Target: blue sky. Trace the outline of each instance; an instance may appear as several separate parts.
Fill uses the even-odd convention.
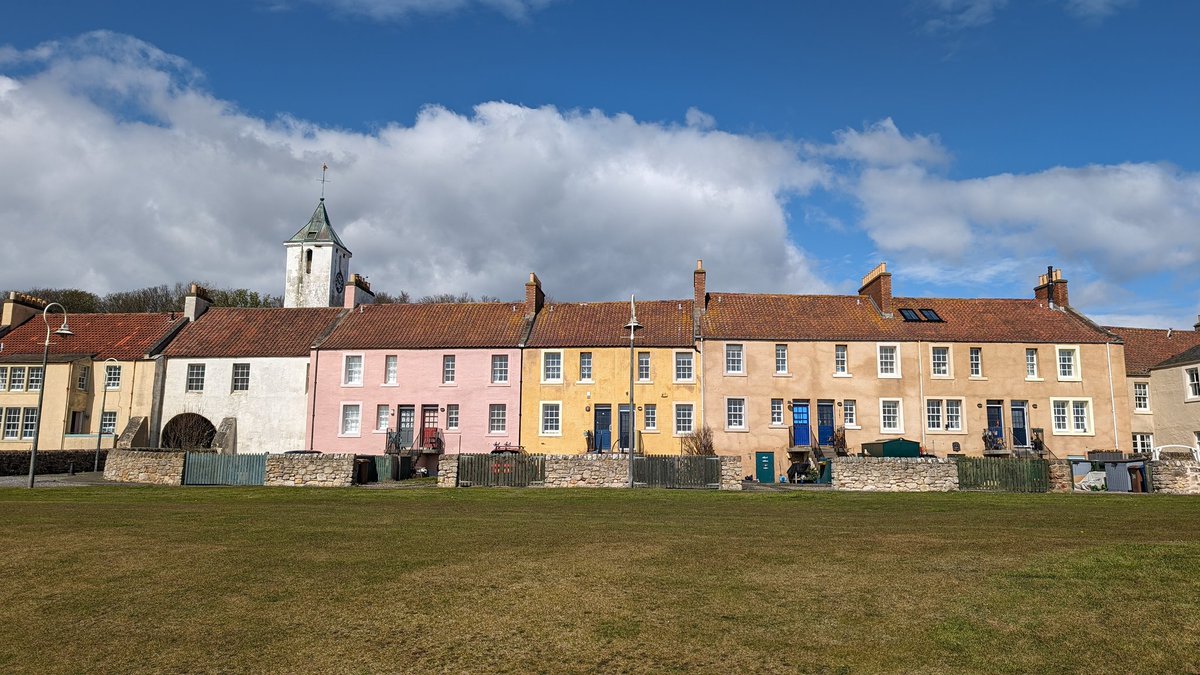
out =
[[[635,2],[568,0],[290,0],[203,3],[45,2],[8,10],[0,42],[0,144],[15,149],[0,159],[0,216],[19,225],[17,242],[61,251],[62,266],[37,265],[14,245],[0,253],[0,287],[87,285],[103,291],[195,278],[278,293],[282,278],[281,241],[302,225],[314,205],[321,162],[330,163],[330,216],[355,255],[352,267],[385,291],[464,291],[516,298],[526,272],[535,269],[556,299],[611,299],[633,291],[656,297],[687,297],[693,259],[704,257],[715,289],[787,292],[849,292],[877,260],[888,260],[898,295],[1027,296],[1047,263],[1064,267],[1075,304],[1102,322],[1189,327],[1200,304],[1195,270],[1200,248],[1200,138],[1193,129],[1200,104],[1200,3],[1113,0],[933,0],[821,3]],[[86,241],[99,232],[110,245],[100,256]]]

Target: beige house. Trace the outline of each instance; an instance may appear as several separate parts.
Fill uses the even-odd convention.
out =
[[[1156,447],[1168,445],[1200,447],[1200,393],[1195,393],[1190,378],[1200,373],[1200,321],[1190,330],[1109,327],[1108,330],[1122,337],[1125,343],[1128,399],[1130,403],[1132,450],[1147,453]]]
[[[1049,455],[1064,458],[1095,449],[1128,449],[1130,421],[1122,340],[1069,307],[1066,282],[1056,270],[1042,277],[1031,299],[957,299],[892,297],[890,275],[882,264],[865,277],[857,296],[708,293],[704,269],[696,269],[694,282],[699,334],[697,342],[703,377],[702,419],[714,430],[719,453],[740,455],[745,467],[754,466],[758,480],[777,480],[801,450],[817,446],[831,451],[836,434],[843,433],[848,451],[857,454],[863,443],[902,437],[919,443],[926,453],[941,455],[956,452],[979,456],[985,453],[984,433],[989,430],[1006,451],[1032,449],[1040,436]]]
[[[51,335],[45,371],[41,364],[48,325],[38,316],[46,304],[33,298],[12,295],[5,302],[3,317],[15,317],[13,326],[1,337],[3,348],[0,352],[0,450],[30,450],[38,420],[38,396],[45,388],[38,449],[87,449],[96,447],[97,439],[105,449],[113,447],[117,436],[125,430],[131,419],[148,417],[152,407],[153,387],[159,363],[155,356],[184,322],[179,316],[168,314],[69,314],[70,337],[56,334],[64,316],[55,308],[48,316]],[[140,438],[144,444],[147,436],[142,428]]]

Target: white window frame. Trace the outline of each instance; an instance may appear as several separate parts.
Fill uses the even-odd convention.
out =
[[[563,369],[564,363],[562,350],[543,350],[540,356],[540,380],[542,384],[563,384]],[[547,378],[547,357],[552,355],[557,357],[557,378]]]
[[[398,355],[392,354],[390,355],[385,355],[384,372],[384,380],[381,386],[398,386]]]
[[[770,425],[773,427],[784,427],[784,399],[771,399],[770,420]]]
[[[1055,370],[1058,381],[1069,381],[1076,382],[1082,380],[1082,368],[1080,347],[1077,345],[1055,345]],[[1073,374],[1066,376],[1062,375],[1061,355],[1062,351],[1068,351],[1073,352],[1072,361]]]
[[[835,344],[834,349],[834,377],[851,377],[848,367],[848,344]]]
[[[9,368],[6,366],[0,366],[0,392],[7,391],[8,385],[8,374]]]
[[[441,384],[445,386],[456,385],[457,363],[456,354],[443,354],[442,359],[442,375]]]
[[[775,375],[789,375],[789,363],[788,344],[777,343],[775,346]]]
[[[35,392],[40,391],[44,385],[45,381],[44,369],[40,366],[28,366],[26,373],[26,390],[30,392]]]
[[[643,404],[643,430],[647,432],[658,432],[657,421],[657,408],[656,404]]]
[[[696,411],[695,404],[691,402],[677,402],[673,404],[673,435],[677,437],[686,436],[694,432],[696,428]],[[681,431],[679,424],[680,418],[679,413],[682,408],[688,409],[689,413],[689,428],[685,431]]]
[[[579,370],[579,382],[584,383],[592,383],[593,379],[594,357],[593,352],[589,351],[583,352],[582,350],[579,354],[580,361]],[[585,360],[586,362],[586,377],[584,377],[585,373]]]
[[[561,437],[563,417],[562,412],[562,401],[541,401],[539,404],[539,436],[548,437]],[[557,429],[553,430],[548,430],[546,424],[547,420],[546,416],[547,408],[554,407],[557,412]]]
[[[251,379],[251,363],[233,363],[231,366],[231,392],[245,392],[249,390]],[[239,383],[238,368],[244,365],[245,372],[244,387],[239,388]]]
[[[980,346],[968,347],[969,373],[969,379],[977,379],[975,380],[985,379],[983,364],[983,348]]]
[[[725,431],[748,431],[748,426],[746,400],[744,397],[725,397]],[[734,423],[734,418],[735,414],[740,416],[740,423]],[[736,414],[734,411],[734,403],[741,408]]]
[[[1092,399],[1088,397],[1051,397],[1050,404],[1051,422],[1050,426],[1052,435],[1061,436],[1095,436],[1095,412]],[[1086,431],[1075,431],[1075,402],[1085,402],[1087,407]],[[1066,429],[1059,429],[1056,424],[1055,415],[1055,407],[1057,403],[1065,403]]]
[[[842,407],[843,425],[845,429],[861,429],[861,426],[858,424],[856,399],[844,399]]]
[[[725,344],[724,349],[724,375],[742,376],[746,374],[745,352],[744,345],[739,343]],[[731,359],[736,353],[737,370],[730,370]]]
[[[647,351],[639,351],[637,354],[637,383],[652,383],[652,375],[651,366],[652,364],[651,353]]]
[[[1149,382],[1145,381],[1135,381],[1132,383],[1134,407],[1134,411],[1138,413],[1150,413],[1151,411]],[[1141,392],[1139,395],[1139,388]]]
[[[10,368],[9,387],[9,391],[14,392],[21,392],[26,391],[26,377],[27,369],[23,366],[14,366]],[[19,372],[19,379],[17,376]]]
[[[925,401],[925,411],[924,420],[926,433],[962,435],[966,433],[965,398],[961,397],[927,397]],[[936,427],[930,425],[929,405],[933,402],[937,402],[939,407],[938,423]],[[951,402],[958,403],[958,427],[949,427]]]
[[[21,436],[22,440],[32,440],[34,433],[37,428],[39,415],[37,407],[26,407],[22,409],[21,422]]]
[[[1195,367],[1186,368],[1182,370],[1185,394],[1185,401],[1193,401],[1200,400],[1200,366],[1193,366]],[[1195,375],[1195,381],[1192,380],[1192,375]]]
[[[339,430],[338,437],[347,438],[354,438],[361,437],[362,423],[362,406],[361,402],[341,402],[339,410]],[[353,430],[349,430],[347,426],[347,410],[354,409],[357,414],[356,422],[358,427]]]
[[[1026,348],[1025,352],[1026,374],[1025,381],[1042,381],[1045,379],[1040,376],[1040,350],[1037,348]],[[1032,365],[1032,374],[1030,371]],[[1031,362],[1030,356],[1033,357]]]
[[[676,351],[674,354],[674,360],[673,383],[695,383],[695,362],[694,353],[690,351]],[[685,378],[679,378],[681,358],[685,358],[689,377]]]
[[[105,370],[105,389],[109,391],[118,390],[121,388],[122,374],[122,366],[119,364],[107,364]]]
[[[88,386],[89,386],[91,370],[90,366],[83,365],[79,368],[77,380],[77,389],[80,391],[88,391]]]
[[[390,427],[390,404],[376,404],[376,417],[374,429],[374,433],[382,433],[387,432]]]
[[[4,413],[3,428],[3,438],[6,440],[17,440],[21,438],[22,418],[22,409],[17,407],[0,408]]]
[[[1132,449],[1134,453],[1149,454],[1154,447],[1153,434],[1145,433],[1132,433]],[[1139,443],[1139,438],[1143,439],[1145,443]]]
[[[115,435],[117,423],[117,411],[103,411],[100,418],[99,433],[102,435]]]
[[[881,379],[900,379],[902,375],[900,343],[876,343],[877,363],[877,376]],[[894,355],[895,373],[885,373],[882,368],[883,364],[882,356],[884,348],[890,348],[894,349]]]
[[[506,404],[501,403],[497,404],[489,404],[488,417],[488,434],[507,434],[507,411]]]
[[[363,354],[360,353],[356,354],[343,354],[341,387],[362,387],[364,378],[365,368],[365,360]],[[357,359],[357,379],[351,380],[352,371],[350,365],[352,359]]]
[[[953,379],[953,353],[951,345],[936,344],[938,345],[930,345],[929,357],[930,359],[930,377],[934,379]],[[940,350],[945,350],[944,372],[937,372],[937,364],[936,355]]]
[[[202,363],[187,363],[185,370],[185,393],[201,393],[204,391],[206,376],[206,364]],[[199,374],[194,376],[194,372]],[[197,386],[193,386],[195,382]]]
[[[446,404],[446,430],[449,432],[456,432],[460,430],[460,414],[461,412],[459,404]]]
[[[509,384],[509,354],[493,354],[491,357],[491,364],[490,383],[496,385],[505,385]]]
[[[884,434],[904,434],[904,428],[903,399],[899,398],[881,398],[879,401],[879,424],[880,432]],[[893,428],[888,428],[884,427],[884,404],[889,402],[895,402],[897,411],[897,427]]]

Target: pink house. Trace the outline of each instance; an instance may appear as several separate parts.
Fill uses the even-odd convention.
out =
[[[412,457],[415,466],[435,470],[439,453],[488,453],[498,445],[520,445],[521,346],[528,333],[534,309],[515,303],[365,305],[350,313],[311,353],[308,448],[319,451],[381,454],[388,450]]]

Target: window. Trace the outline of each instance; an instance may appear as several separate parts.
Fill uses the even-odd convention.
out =
[[[10,408],[5,409],[3,434],[5,439],[19,439],[21,419],[21,408]]]
[[[1090,399],[1051,399],[1052,411],[1052,424],[1053,432],[1057,435],[1087,435],[1093,433],[1090,403]]]
[[[969,352],[970,374],[971,377],[982,377],[982,348],[978,347],[971,347]]]
[[[942,407],[943,401],[940,399],[930,399],[926,401],[927,411],[927,430],[940,431],[942,428]]]
[[[675,404],[675,435],[685,435],[693,432],[693,404],[681,404]]]
[[[896,378],[900,377],[900,365],[898,361],[898,345],[878,345],[878,376],[882,378]]]
[[[489,404],[489,433],[506,433],[506,404]]]
[[[899,311],[904,321],[909,322],[918,322],[922,319],[918,316],[917,312],[909,308],[901,308]]]
[[[1200,398],[1200,368],[1190,368],[1186,370],[1186,374],[1188,389],[1187,394],[1189,399]],[[14,383],[17,369],[13,368],[14,377]],[[17,390],[15,384],[12,390]]]
[[[446,407],[447,430],[459,430],[459,404],[448,404]]]
[[[232,369],[232,391],[248,391],[250,383],[250,364],[246,363],[234,363]]]
[[[385,377],[384,384],[389,385],[396,385],[398,382],[398,357],[395,355],[387,355],[385,358]]]
[[[679,382],[688,382],[693,381],[694,377],[693,370],[693,354],[689,352],[676,352],[675,357],[675,380]]]
[[[105,373],[105,388],[108,390],[112,390],[119,389],[121,385],[122,366],[118,365],[107,365]]]
[[[962,407],[963,403],[961,399],[946,399],[946,422],[945,429],[948,431],[962,431]]]
[[[930,399],[926,400],[927,431],[948,431],[959,432],[963,431],[962,422],[962,409],[963,403],[962,399]]]
[[[1200,431],[1193,432],[1194,434],[1194,442],[1195,440],[1194,446],[1198,448],[1200,448]]]
[[[388,430],[390,422],[390,407],[386,404],[377,404],[375,431],[384,432]]]
[[[117,413],[114,411],[106,411],[102,413],[100,425],[100,433],[111,435],[115,433],[117,418]]]
[[[7,389],[8,377],[8,367],[0,367],[0,391],[4,391]]]
[[[556,436],[561,435],[561,403],[541,403],[541,435]]]
[[[79,370],[77,381],[77,389],[81,391],[87,391],[90,377],[90,366],[81,366]],[[32,369],[31,370],[31,386],[32,384]]]
[[[361,430],[361,409],[359,404],[343,404],[342,409],[341,436],[356,436],[360,434]]]
[[[186,392],[202,392],[204,388],[205,376],[205,364],[188,364],[187,368],[186,383]]]
[[[649,382],[651,377],[650,366],[650,352],[638,352],[637,357],[637,377],[639,382]]]
[[[784,403],[783,399],[771,399],[771,409],[770,424],[774,426],[783,426],[783,417]]]
[[[1078,364],[1078,347],[1057,347],[1058,380],[1076,380],[1080,379]]]
[[[28,370],[28,391],[40,391],[43,385],[44,375],[42,367],[38,366],[31,366]]]
[[[835,375],[843,375],[848,373],[847,345],[835,345]]]
[[[10,391],[18,392],[25,390],[25,375],[26,371],[24,367],[12,367],[10,375]]]
[[[899,433],[903,432],[902,404],[901,400],[897,399],[880,399],[880,427],[882,432],[889,433]]]
[[[509,359],[508,355],[492,355],[491,360],[491,382],[494,384],[507,384],[509,380]]]
[[[1149,383],[1145,382],[1135,382],[1133,385],[1134,399],[1134,407],[1136,411],[1143,412],[1147,412],[1150,410],[1149,397]]]
[[[580,365],[579,380],[585,382],[590,382],[592,379],[592,352],[580,352]]]
[[[934,346],[931,352],[931,372],[934,377],[948,377],[950,374],[950,347],[940,347]]]
[[[1153,445],[1152,434],[1146,434],[1136,433],[1132,435],[1132,442],[1133,452],[1137,454],[1148,454],[1151,452]]]
[[[745,410],[745,399],[741,398],[729,398],[727,401],[727,408],[726,427],[730,429],[746,429]]]
[[[1038,379],[1038,350],[1035,348],[1026,348],[1026,379]]]
[[[542,356],[543,362],[543,382],[562,382],[562,352],[543,352]]]
[[[23,410],[22,439],[31,440],[34,436],[38,422],[38,412],[37,408],[26,408]]]
[[[775,347],[775,370],[776,374],[784,374],[788,373],[788,348],[786,344],[777,344]]]
[[[931,322],[943,322],[943,319],[939,316],[935,310],[927,308],[921,308],[920,312],[924,320]]]
[[[847,399],[843,401],[843,425],[848,428],[857,427],[856,406],[856,401],[852,399]]]
[[[738,344],[731,344],[725,346],[725,372],[728,374],[744,374],[743,352],[742,345]]]
[[[644,417],[644,430],[649,431],[657,431],[657,421],[656,404],[646,404],[643,409]]]
[[[452,384],[455,382],[456,370],[456,357],[453,355],[444,355],[443,358],[442,381],[443,384]]]
[[[346,355],[344,358],[344,367],[343,384],[351,386],[361,386],[363,382],[363,355]]]

